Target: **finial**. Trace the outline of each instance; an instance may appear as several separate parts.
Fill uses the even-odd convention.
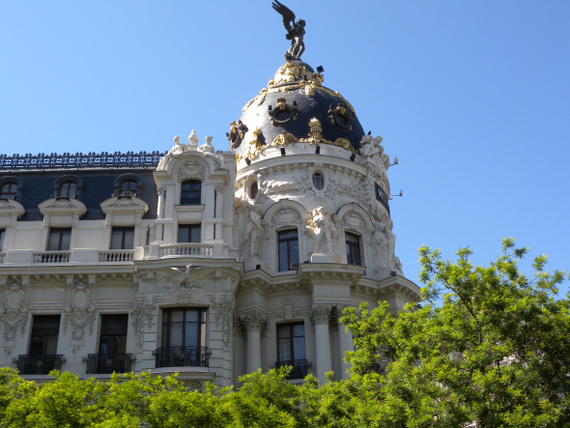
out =
[[[181,144],[180,143],[180,138],[179,136],[175,136],[173,139],[173,142],[177,145]]]
[[[194,129],[193,129],[188,137],[188,141],[190,145],[197,145],[199,138]]]
[[[287,30],[286,39],[291,41],[291,47],[285,52],[285,60],[299,60],[305,49],[303,38],[305,34],[305,21],[300,19],[295,23],[296,16],[291,10],[278,1],[276,0],[272,3],[272,6],[278,13],[282,15],[284,27]]]

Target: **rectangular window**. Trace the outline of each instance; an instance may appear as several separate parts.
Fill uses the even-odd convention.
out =
[[[157,367],[184,366],[208,366],[208,357],[206,345],[206,310],[194,308],[175,308],[171,309],[165,309],[163,313],[161,347],[157,353]]]
[[[111,249],[134,249],[134,227],[113,227],[111,237]]]
[[[187,243],[196,243],[201,242],[201,224],[193,224],[191,225],[179,225],[178,230],[178,242],[182,243],[186,242]]]
[[[298,233],[296,229],[280,231],[278,234],[278,249],[279,267],[279,271],[285,271],[297,269],[299,262],[299,252]]]
[[[128,314],[111,314],[109,315],[101,315],[101,326],[99,342],[99,354],[104,355],[110,355],[125,354],[126,350],[126,344],[128,324]]]
[[[33,317],[30,344],[28,353],[33,356],[43,356],[56,354],[57,350],[58,339],[60,323],[60,315],[34,315]]]
[[[181,188],[181,194],[180,205],[197,205],[201,204],[201,182],[197,180],[189,180],[183,182]]]
[[[2,251],[3,247],[4,240],[6,231],[5,229],[0,229],[0,251]]]
[[[49,232],[47,251],[68,251],[70,247],[71,228],[51,228]]]
[[[362,265],[362,261],[360,247],[360,237],[356,235],[347,232],[345,235],[346,239],[347,261],[348,264],[357,265]]]
[[[101,326],[99,338],[99,347],[98,354],[88,354],[87,361],[87,374],[100,374],[123,373],[131,371],[131,354],[126,354],[126,346],[128,323],[128,314],[106,314],[101,316]]]
[[[288,376],[293,379],[304,378],[307,374],[307,364],[305,348],[305,334],[303,321],[293,323],[277,324],[277,336],[278,360],[276,364],[277,367],[286,365],[294,367]]]

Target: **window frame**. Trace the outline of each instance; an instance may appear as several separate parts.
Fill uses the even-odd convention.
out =
[[[362,266],[363,264],[362,247],[361,236],[351,232],[345,232],[345,240],[347,256],[347,264],[354,265]],[[348,239],[352,239],[352,241]]]
[[[180,205],[202,205],[202,181],[193,179],[191,180],[186,180],[181,183],[180,194]],[[190,188],[185,190],[185,186],[190,186]],[[199,188],[195,188],[196,185]]]
[[[280,363],[293,362],[297,360],[306,360],[306,334],[304,321],[297,321],[295,322],[280,323],[276,324],[277,352],[277,362]],[[282,351],[286,351],[282,347],[282,341],[288,341],[289,358],[285,359],[281,358]],[[295,349],[299,346],[295,346],[295,339],[303,338],[303,350]],[[288,336],[281,336],[282,328],[287,326],[288,332]],[[296,327],[302,326],[303,330],[302,335],[296,334]]]
[[[61,324],[61,314],[48,314],[40,315],[32,315],[32,327],[30,331],[30,338],[28,346],[28,355],[33,356],[41,356],[54,355],[56,354],[59,340],[59,332]],[[40,346],[41,348],[40,352],[36,352]],[[45,324],[54,324],[46,326]],[[43,323],[41,322],[43,318]]]
[[[111,250],[125,250],[134,249],[135,230],[135,226],[113,226],[111,230],[111,235],[110,242],[109,246]],[[121,242],[120,247],[114,246],[114,238],[116,233],[121,235]],[[130,232],[132,233],[131,240],[131,246],[125,246],[125,241],[127,237],[126,234]]]
[[[48,234],[48,238],[46,247],[46,251],[69,251],[71,247],[71,240],[72,228],[62,227],[50,227]],[[52,236],[56,236],[56,233],[59,234],[58,245],[57,243],[57,248],[52,248],[51,244],[52,240]],[[65,242],[64,240],[65,236],[68,236],[67,248],[61,248],[65,246]]]
[[[163,308],[162,314],[161,333],[161,348],[184,347],[189,347],[206,348],[208,311],[207,308],[199,307],[175,307],[173,308]],[[191,343],[187,343],[187,329],[189,325],[197,325],[197,337],[195,342]],[[173,340],[173,325],[180,324],[180,339],[181,344],[172,344]],[[198,321],[188,321],[188,313],[197,313],[198,317]],[[182,314],[182,321],[172,321],[173,314],[179,312]]]
[[[18,200],[20,195],[20,186],[16,181],[8,180],[7,181],[0,183],[0,199]],[[8,187],[8,191],[4,189]]]
[[[98,355],[107,355],[111,356],[122,355],[126,353],[126,348],[128,332],[128,314],[101,314],[100,319],[101,325],[99,334],[98,351]],[[117,321],[120,321],[120,328],[117,328]],[[110,350],[110,352],[108,348],[114,348]]]
[[[312,182],[313,186],[316,190],[320,190],[324,189],[325,185],[325,181],[324,174],[320,171],[315,171],[312,175]]]
[[[194,223],[190,224],[178,224],[177,241],[179,243],[198,243],[202,242],[201,229],[201,223]],[[189,230],[188,235],[189,240],[180,240],[181,236],[181,230]],[[194,231],[197,230],[199,240],[192,240],[193,235],[192,231]]]
[[[61,198],[76,199],[78,194],[78,187],[76,182],[69,180],[68,181],[62,182],[59,186],[58,193],[58,197]]]
[[[6,234],[6,229],[4,228],[0,228],[0,252],[3,251],[4,242]]]
[[[277,239],[278,271],[281,272],[291,271],[297,269],[299,262],[300,258],[299,249],[299,233],[297,228],[292,228],[288,229],[277,231]],[[282,264],[282,244],[285,244],[287,254],[285,256],[287,265],[286,270]],[[294,242],[296,242],[296,257],[297,261],[293,260],[294,253],[292,254],[292,249],[294,245]],[[292,234],[294,232],[296,237],[287,238],[283,238],[288,234]]]

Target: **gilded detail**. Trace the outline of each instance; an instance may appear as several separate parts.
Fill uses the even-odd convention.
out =
[[[309,125],[310,131],[308,137],[298,140],[301,142],[306,142],[310,144],[310,145],[314,144],[318,145],[321,143],[328,144],[332,144],[331,142],[323,138],[322,133],[322,127],[320,122],[317,118],[313,118],[309,121]]]

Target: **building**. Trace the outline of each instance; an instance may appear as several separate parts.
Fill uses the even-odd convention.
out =
[[[310,372],[323,381],[329,370],[338,378],[346,376],[344,353],[352,348],[351,338],[336,319],[344,307],[386,299],[396,311],[419,297],[419,288],[405,277],[395,252],[389,206],[388,158],[379,138],[366,135],[350,103],[337,92],[323,86],[323,75],[301,60],[303,32],[292,39],[286,60],[266,87],[244,107],[239,118],[229,126],[229,151],[215,151],[208,136],[201,142],[194,130],[184,145],[177,136],[174,147],[167,153],[151,153],[0,156],[0,362],[18,369],[24,377],[42,381],[53,367],[87,376],[107,377],[114,371],[149,371],[156,375],[178,372],[181,380],[198,387],[208,380],[223,386],[234,384],[242,373],[292,364],[291,380],[301,379]],[[287,31],[303,29],[293,19]]]

